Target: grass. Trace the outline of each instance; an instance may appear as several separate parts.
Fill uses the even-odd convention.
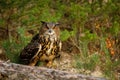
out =
[[[96,67],[99,66],[100,70],[100,72],[101,70],[103,74],[102,75],[108,79],[112,80],[116,80],[117,79],[116,74],[116,70],[114,69],[118,69],[120,65],[120,59],[119,59],[116,61],[112,61],[112,59],[111,54],[106,46],[105,39],[106,38],[99,38],[101,39],[100,42],[101,47],[100,51],[104,52],[102,53],[98,51],[93,53],[89,53],[89,50],[87,46],[89,42],[90,41],[86,41],[85,43],[85,41],[81,44],[84,46],[80,46],[84,48],[80,50],[82,50],[81,53],[74,56],[75,58],[75,63],[74,63],[75,65],[73,66],[79,70],[84,70],[85,70],[86,71],[80,72],[81,73],[87,74],[86,73],[87,70],[91,72],[95,71]]]
[[[29,36],[25,36],[25,28],[19,28],[17,29],[19,36],[20,37],[16,40],[13,36],[11,39],[12,40],[5,40],[2,44],[2,45],[6,52],[5,51],[6,55],[10,61],[15,63],[19,63],[18,59],[19,61],[19,56],[20,52],[24,47],[24,45],[25,47],[30,40],[30,37]]]

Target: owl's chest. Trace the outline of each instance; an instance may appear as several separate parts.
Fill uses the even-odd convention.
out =
[[[45,61],[46,60],[50,60],[54,59],[57,54],[57,43],[55,42],[45,42],[42,44],[42,48],[40,52],[39,51],[39,56],[40,60]]]

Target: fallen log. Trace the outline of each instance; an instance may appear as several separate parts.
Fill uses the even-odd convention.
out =
[[[18,64],[13,63],[9,62],[6,62],[0,61],[0,80],[106,80],[105,78],[101,78],[90,76],[80,74],[76,74],[67,72],[54,69],[50,69],[42,67],[35,67],[29,66]]]

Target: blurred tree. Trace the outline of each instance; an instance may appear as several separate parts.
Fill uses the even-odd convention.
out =
[[[18,0],[0,0],[0,19],[1,17],[0,22],[1,23],[0,26],[1,27],[5,29],[9,40],[10,40],[11,36],[12,35],[14,35],[10,33],[13,32],[14,32],[17,26],[20,26],[21,24],[19,20],[20,17],[23,16],[23,12],[25,8],[25,7],[30,1],[31,0],[26,0],[22,1]]]

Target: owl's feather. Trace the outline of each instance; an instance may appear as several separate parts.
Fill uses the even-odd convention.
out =
[[[25,64],[29,64],[29,61],[34,57],[32,56],[36,55],[37,51],[38,53],[39,47],[41,44],[37,41],[35,40],[31,42],[21,51],[20,55],[20,59],[21,63]]]
[[[47,65],[45,66],[50,66],[50,63],[52,63],[54,59],[60,57],[60,53],[59,53],[61,50],[61,41],[59,39],[59,32],[58,34],[59,30],[58,32],[59,29],[56,27],[57,28],[53,27],[57,25],[53,24],[55,25],[50,25],[54,23],[46,23],[47,25],[47,26],[46,30],[44,25],[43,29],[41,29],[39,33],[35,35],[27,46],[21,51],[20,56],[20,61],[24,64],[33,65],[31,66],[37,65],[35,64],[39,61],[43,61],[46,62],[47,60]]]

